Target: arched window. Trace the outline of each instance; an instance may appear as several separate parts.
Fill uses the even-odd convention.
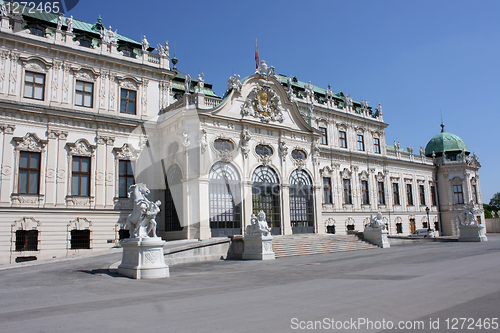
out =
[[[252,176],[253,185],[252,186],[252,193],[253,213],[257,215],[262,210],[266,213],[266,217],[268,224],[272,229],[272,234],[280,234],[280,193],[279,178],[272,168],[265,166],[259,166],[254,172]]]
[[[165,218],[165,231],[174,231],[183,230],[180,221],[183,221],[182,217],[183,215],[183,191],[181,179],[182,179],[182,173],[180,167],[175,164],[168,169],[165,181],[166,188],[165,195],[165,204],[164,208]]]
[[[255,150],[258,155],[265,156],[271,156],[273,153],[273,151],[271,147],[267,145],[258,145]]]
[[[240,178],[237,170],[230,163],[217,162],[212,167],[209,173],[210,182],[209,185],[209,202],[210,224],[211,232],[213,237],[228,235],[241,234],[241,201]]]
[[[230,140],[224,139],[218,139],[214,141],[214,147],[216,150],[223,151],[231,151],[234,149],[234,145],[233,144]]]
[[[314,233],[314,209],[313,190],[311,178],[309,176],[304,170],[294,170],[290,177],[290,212],[291,224],[293,233]]]
[[[297,150],[292,151],[292,158],[299,160],[305,160],[307,156],[305,152],[301,150],[295,149]]]

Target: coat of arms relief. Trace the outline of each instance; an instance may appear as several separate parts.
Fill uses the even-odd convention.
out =
[[[249,93],[245,102],[241,107],[241,115],[245,116],[249,115],[260,119],[264,123],[268,123],[271,121],[284,122],[283,109],[279,97],[268,85],[264,85],[256,87]]]

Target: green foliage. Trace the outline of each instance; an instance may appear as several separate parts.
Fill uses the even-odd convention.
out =
[[[484,210],[485,216],[486,219],[493,218],[492,212],[488,210],[484,209],[486,210]]]
[[[500,192],[498,192],[494,194],[489,203],[489,205],[492,211],[496,211],[500,210]]]

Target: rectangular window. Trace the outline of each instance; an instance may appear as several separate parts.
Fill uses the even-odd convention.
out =
[[[393,183],[393,193],[394,205],[400,205],[399,185],[398,183]]]
[[[75,105],[80,106],[88,107],[92,108],[93,106],[93,83],[91,83],[80,81],[76,81],[75,95],[76,95],[75,101]]]
[[[432,205],[434,206],[438,205],[437,204],[436,187],[433,185],[432,184],[430,188],[431,190],[431,195]]]
[[[464,202],[463,198],[463,194],[462,185],[454,185],[453,188],[455,203],[456,204],[463,204]]]
[[[350,179],[345,179],[343,180],[344,194],[344,204],[352,204],[351,188]]]
[[[82,157],[74,156],[72,163],[72,195],[81,196],[90,196],[90,165],[91,161],[89,157]]]
[[[36,152],[20,152],[19,175],[18,189],[18,193],[23,194],[39,194],[40,167],[40,153]]]
[[[127,198],[127,195],[129,187],[135,183],[131,161],[125,160],[119,160],[119,197],[122,198]]]
[[[359,151],[364,151],[364,136],[358,134],[357,137],[357,146]]]
[[[379,205],[385,205],[385,194],[384,183],[382,182],[378,182],[378,195]]]
[[[375,138],[373,139],[374,145],[374,152],[379,154],[381,153],[380,144],[380,140],[379,138]]]
[[[321,127],[319,127],[319,129],[323,134],[322,138],[321,136],[321,141],[319,142],[323,145],[328,145],[327,128]]]
[[[419,185],[419,189],[420,203],[421,206],[425,206],[426,204],[425,196],[425,192],[424,185]]]
[[[90,230],[86,229],[87,230],[80,230],[74,229],[76,230],[71,230],[71,239],[70,241],[71,249],[90,249]]]
[[[36,73],[32,72],[26,72],[25,76],[25,80],[24,97],[34,99],[40,100],[44,100],[45,74]]]
[[[406,184],[407,199],[407,203],[409,206],[413,206],[414,205],[413,200],[412,185],[410,184]]]
[[[368,181],[364,180],[362,181],[361,182],[362,202],[363,205],[368,205],[370,204],[369,199],[368,185]]]
[[[339,146],[342,148],[347,148],[347,143],[346,132],[344,131],[339,131]]]
[[[136,91],[121,89],[120,104],[120,113],[135,114],[136,114]]]
[[[38,251],[38,230],[16,230],[16,244],[15,242],[16,251]]]
[[[332,195],[331,182],[331,178],[328,178],[324,177],[323,180],[323,197],[324,203],[328,204],[332,204]]]

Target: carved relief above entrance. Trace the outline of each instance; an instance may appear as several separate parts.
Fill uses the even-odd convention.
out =
[[[270,86],[264,85],[255,88],[249,93],[245,102],[241,108],[241,113],[244,117],[249,115],[260,119],[264,123],[268,123],[271,121],[284,122],[283,111],[279,97]]]

